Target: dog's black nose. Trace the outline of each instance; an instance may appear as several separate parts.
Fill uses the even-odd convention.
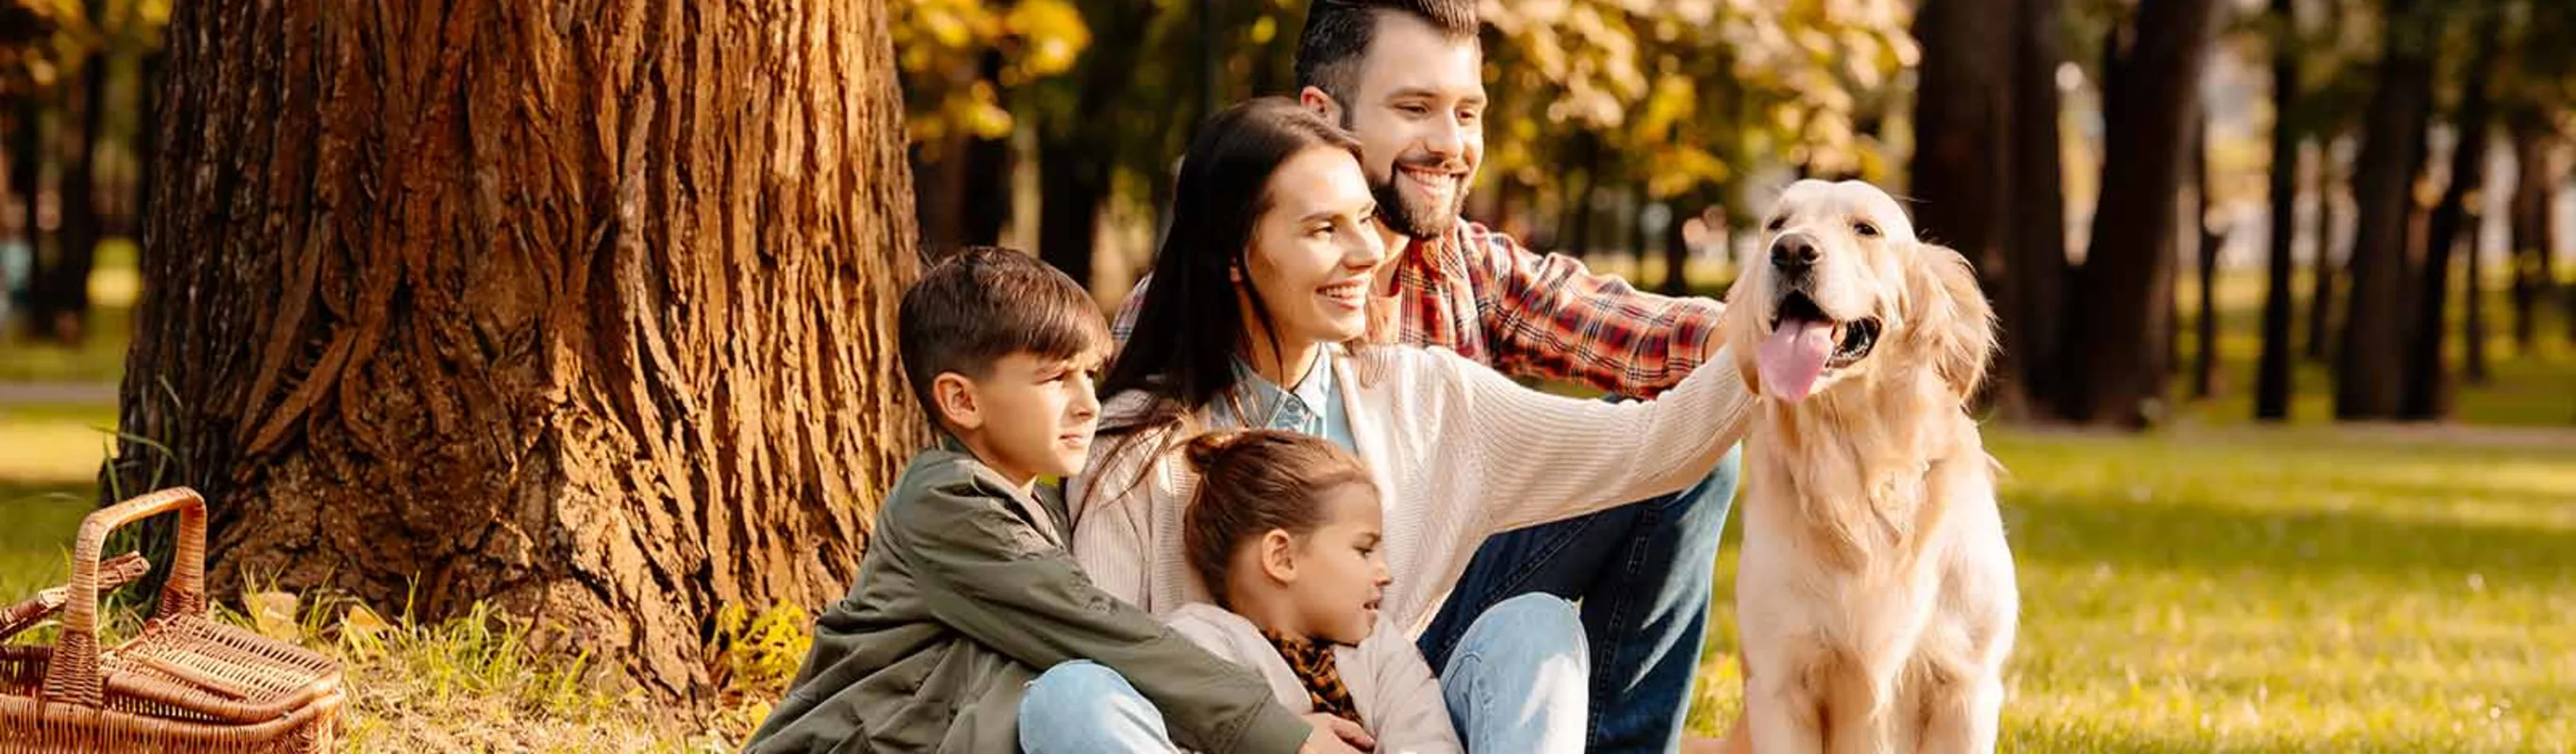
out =
[[[1820,251],[1813,238],[1803,233],[1792,232],[1776,237],[1770,252],[1772,263],[1779,270],[1790,272],[1802,272],[1813,266],[1819,258]]]

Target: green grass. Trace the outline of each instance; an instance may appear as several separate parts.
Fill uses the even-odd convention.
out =
[[[0,603],[13,602],[42,587],[60,584],[68,577],[68,552],[80,519],[94,504],[95,477],[106,435],[96,428],[114,425],[112,407],[54,407],[0,406],[0,523],[0,580]]]

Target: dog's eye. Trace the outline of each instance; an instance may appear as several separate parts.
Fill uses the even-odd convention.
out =
[[[1862,237],[1878,237],[1880,233],[1879,229],[1873,224],[1866,221],[1856,221],[1853,226],[1855,232]]]
[[[1777,232],[1781,230],[1785,227],[1785,216],[1778,216],[1771,219],[1765,227],[1770,232]]]

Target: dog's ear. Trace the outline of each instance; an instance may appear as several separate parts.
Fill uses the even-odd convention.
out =
[[[1909,294],[1913,309],[1909,337],[1945,382],[1963,399],[1972,398],[1983,383],[1989,362],[1997,348],[1997,326],[1991,305],[1979,286],[1974,271],[1964,256],[1949,248],[1929,243],[1916,243],[1909,259]]]

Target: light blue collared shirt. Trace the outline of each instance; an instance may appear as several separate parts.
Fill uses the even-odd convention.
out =
[[[1342,394],[1337,388],[1330,346],[1318,349],[1314,363],[1294,389],[1284,389],[1260,374],[1239,358],[1233,362],[1239,385],[1234,392],[1236,400],[1219,399],[1212,413],[1215,423],[1236,428],[1262,428],[1298,432],[1326,439],[1348,451],[1357,452]]]

